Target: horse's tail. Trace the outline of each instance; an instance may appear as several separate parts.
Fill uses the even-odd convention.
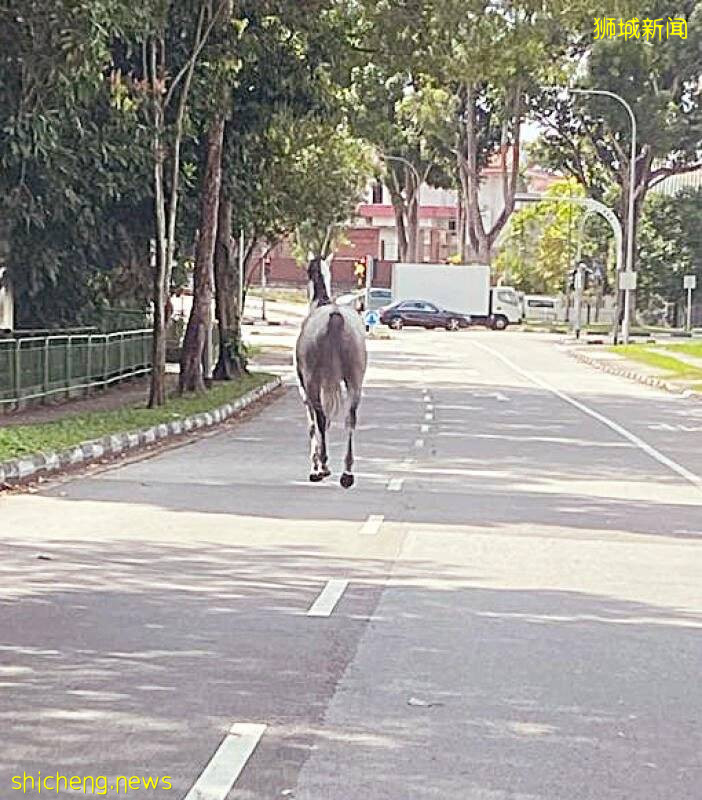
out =
[[[344,320],[343,315],[335,309],[329,316],[326,334],[331,360],[338,361],[323,379],[321,389],[321,399],[324,413],[329,423],[342,407],[343,401],[341,382],[343,376],[340,361],[340,355],[343,344]]]

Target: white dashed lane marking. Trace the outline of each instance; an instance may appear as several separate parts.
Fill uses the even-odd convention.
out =
[[[329,617],[346,589],[348,585],[349,581],[344,579],[330,579],[325,586],[322,591],[308,611],[306,616],[317,617]]]
[[[384,520],[384,515],[370,515],[364,523],[359,532],[362,535],[377,535]]]
[[[234,723],[229,731],[195,783],[186,795],[185,800],[225,800],[266,729],[266,724]]]

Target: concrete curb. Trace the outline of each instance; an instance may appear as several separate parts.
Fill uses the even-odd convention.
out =
[[[139,451],[159,441],[183,435],[199,429],[212,427],[241,412],[282,385],[281,377],[275,379],[247,393],[235,401],[210,411],[132,432],[107,435],[103,438],[84,442],[61,451],[32,454],[0,463],[0,490],[21,484],[52,473],[56,473],[77,465],[85,465],[105,457],[115,456],[128,451]]]
[[[697,400],[702,400],[702,393],[687,389],[681,389],[678,385],[662,379],[640,373],[633,370],[605,363],[584,353],[570,349],[569,354],[578,361],[610,374],[630,379],[639,383],[661,389],[676,395]]]

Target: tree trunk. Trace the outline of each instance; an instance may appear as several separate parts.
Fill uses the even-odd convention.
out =
[[[480,209],[479,188],[479,178],[477,162],[478,136],[476,128],[476,99],[475,87],[469,85],[466,90],[465,138],[466,146],[466,157],[465,161],[466,173],[467,195],[465,199],[469,236],[473,251],[481,263],[489,263],[489,247]]]
[[[458,206],[458,215],[456,227],[457,243],[457,250],[461,263],[465,263],[466,255],[466,237],[467,233],[466,228],[466,219],[464,210],[463,191],[459,191],[457,200]]]
[[[406,172],[405,183],[408,253],[408,259],[410,263],[416,263],[420,260],[419,245],[419,209],[421,185],[417,185],[417,177],[407,167]]]
[[[214,264],[215,308],[219,334],[219,348],[217,361],[213,373],[213,379],[223,381],[231,380],[245,370],[245,361],[241,346],[241,334],[239,308],[239,283],[238,260],[234,253],[232,234],[232,201],[221,195],[219,207]]]
[[[419,223],[418,192],[408,188],[407,229],[407,238],[408,242],[407,251],[407,258],[410,263],[417,263],[419,259],[418,247],[419,241]],[[408,179],[408,187],[411,185]]]
[[[166,381],[165,377],[166,357],[166,337],[165,308],[166,284],[168,276],[168,244],[166,230],[166,217],[164,183],[164,157],[161,138],[160,118],[156,123],[153,142],[154,158],[154,179],[156,230],[156,249],[153,279],[153,323],[152,346],[152,366],[148,407],[151,408],[163,406],[166,401]]]
[[[408,261],[408,240],[405,219],[405,211],[404,202],[401,196],[391,191],[391,197],[395,218],[395,225],[397,240],[397,261],[404,263]]]
[[[225,120],[223,115],[218,114],[213,120],[209,130],[206,167],[201,193],[200,222],[194,274],[194,287],[193,302],[184,340],[180,369],[179,389],[181,393],[188,391],[204,392],[203,357],[211,324],[211,311],[213,296],[213,264],[217,227],[222,167],[222,156]]]

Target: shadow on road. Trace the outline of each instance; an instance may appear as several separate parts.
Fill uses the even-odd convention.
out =
[[[20,771],[115,775],[171,775],[176,795],[182,797],[232,721],[264,721],[270,726],[254,761],[239,783],[237,798],[274,797],[293,786],[314,745],[328,765],[314,780],[346,781],[348,798],[363,797],[363,774],[388,798],[458,797],[457,791],[563,798],[569,785],[609,785],[613,797],[659,798],[674,784],[676,798],[694,798],[699,787],[699,731],[695,727],[702,616],[680,610],[567,591],[487,589],[443,564],[417,560],[399,567],[379,603],[388,563],[364,559],[321,558],[297,547],[216,547],[53,541],[38,561],[35,548],[17,542],[4,548],[3,568],[23,577],[2,605],[0,721],[5,732],[0,761],[0,786]],[[330,619],[312,620],[303,615],[322,586],[322,577],[351,576],[351,586]],[[429,708],[408,705],[412,696],[431,703]],[[328,704],[338,689],[343,706]],[[362,664],[347,672],[355,655]]]

